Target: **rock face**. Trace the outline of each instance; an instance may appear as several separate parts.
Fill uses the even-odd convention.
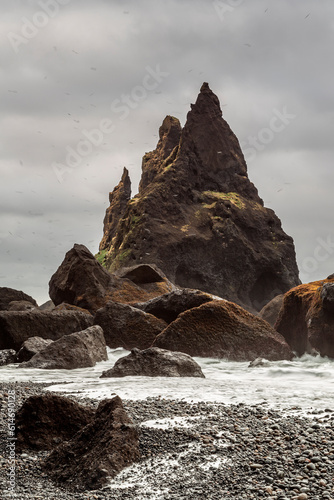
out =
[[[79,490],[100,488],[125,467],[139,459],[139,443],[137,431],[124,409],[120,399],[117,395],[114,399],[102,401],[99,405],[93,420],[70,440],[62,444],[50,453],[44,463],[44,468],[55,480],[67,483]]]
[[[84,245],[75,244],[73,248],[67,253],[64,260],[56,272],[52,277],[49,284],[49,295],[56,306],[64,302],[87,310],[92,313],[96,312],[100,308],[111,300],[124,303],[142,301],[144,301],[167,292],[175,288],[167,279],[162,277],[159,282],[149,282],[139,285],[129,279],[119,277],[108,272]]]
[[[0,312],[0,349],[6,349],[11,348],[17,351],[20,349],[24,341],[31,337],[37,336],[46,339],[56,340],[64,335],[85,329],[93,324],[93,317],[84,313],[71,311],[55,312],[41,311],[36,310],[29,312],[22,312],[8,311]]]
[[[16,355],[16,351],[12,349],[7,349],[3,350],[0,350],[0,366],[4,366],[9,364],[16,363],[17,361]]]
[[[0,311],[4,311],[9,309],[8,308],[9,304],[14,301],[26,301],[30,303],[35,307],[39,307],[36,301],[30,296],[21,291],[6,287],[0,287]]]
[[[192,105],[183,130],[176,118],[166,117],[159,131],[160,138],[156,150],[144,156],[139,193],[127,203],[124,213],[118,219],[117,229],[113,224],[113,240],[105,233],[103,242],[110,241],[109,247],[104,249],[104,257],[107,268],[113,271],[121,267],[141,263],[155,263],[173,283],[182,287],[196,288],[235,302],[253,311],[258,311],[275,295],[285,292],[299,283],[293,240],[283,232],[280,221],[273,211],[264,207],[256,189],[247,177],[247,167],[238,140],[223,117],[218,99],[207,84],[203,84],[195,105]]]
[[[32,396],[26,400],[16,414],[16,435],[17,439],[16,443],[18,452],[24,449],[45,450],[50,450],[54,448],[64,441],[71,439],[74,435],[91,421],[95,413],[93,409],[85,407],[65,397],[48,394],[43,395]]]
[[[116,235],[116,230],[119,220],[123,216],[128,202],[131,196],[131,182],[129,176],[128,170],[124,168],[122,177],[120,182],[109,195],[109,199],[110,205],[106,212],[105,217],[103,222],[104,226],[103,231],[104,231],[104,235],[98,250],[102,251],[110,247],[112,239]]]
[[[280,335],[266,322],[243,309],[234,303],[222,301],[213,301],[187,311],[183,313],[160,334],[156,339],[153,346],[174,351],[180,351],[193,356],[220,358],[239,361],[251,361],[261,356],[269,360],[292,359],[292,353],[284,338]]]
[[[284,300],[284,294],[280,294],[275,297],[267,304],[263,307],[259,313],[259,317],[263,319],[269,323],[272,327],[274,327]]]
[[[35,336],[37,337],[32,337],[23,342],[22,346],[17,354],[17,360],[19,363],[24,362],[29,360],[36,354],[42,350],[47,346],[53,342],[53,341],[49,339],[45,339]]]
[[[136,307],[161,319],[168,323],[170,323],[176,319],[179,314],[194,307],[198,307],[204,303],[209,302],[215,298],[211,295],[199,290],[187,289],[183,289],[181,290],[177,290],[152,299],[144,303],[135,304]]]
[[[114,366],[110,370],[103,372],[100,378],[132,376],[167,377],[198,377],[205,378],[200,367],[189,355],[179,352],[173,352],[163,349],[153,347],[145,350],[133,349],[129,355],[117,360]]]
[[[57,369],[70,369],[90,367],[95,366],[96,362],[104,361],[108,359],[107,357],[106,346],[102,328],[96,325],[94,325],[83,331],[63,336],[58,340],[53,342],[37,353],[28,361],[21,364],[21,367],[28,368]]]
[[[123,347],[125,349],[129,350],[135,347],[142,349],[150,347],[158,334],[167,326],[166,322],[140,310],[128,305],[113,302],[109,302],[105,307],[98,310],[95,315],[94,319],[94,323],[102,327],[107,345],[111,348]]]
[[[334,284],[334,277],[330,277],[325,280],[313,282],[295,287],[284,295],[283,305],[275,325],[276,330],[282,334],[292,349],[299,355],[306,353],[313,353],[317,351],[323,356],[334,358],[334,310],[333,306]]]

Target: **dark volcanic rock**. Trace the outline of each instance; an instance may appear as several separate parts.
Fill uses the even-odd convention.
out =
[[[284,300],[284,294],[280,294],[275,297],[267,304],[263,307],[259,313],[259,317],[266,321],[273,327],[274,327]]]
[[[36,354],[28,361],[21,364],[21,367],[28,368],[59,369],[70,369],[92,367],[98,362],[107,360],[106,346],[102,328],[96,325],[94,325],[82,331],[66,335],[50,344]]]
[[[28,448],[36,450],[50,450],[54,448],[64,441],[71,439],[74,435],[91,421],[95,413],[93,409],[85,407],[65,397],[56,395],[46,394],[47,395],[32,396],[27,399],[18,411],[16,415],[16,444],[18,452]]]
[[[116,233],[116,229],[120,219],[122,218],[131,195],[131,182],[128,174],[128,170],[124,168],[122,177],[120,182],[109,195],[109,199],[110,205],[106,211],[105,217],[103,222],[104,226],[103,229],[104,235],[99,247],[99,251],[109,248],[113,237]]]
[[[13,301],[8,304],[8,311],[27,311],[32,310],[36,308],[36,306],[30,302],[25,300],[20,300],[22,301]]]
[[[195,105],[192,105],[185,125],[181,132],[178,119],[170,117],[165,119],[160,130],[160,139],[156,150],[144,156],[142,177],[139,193],[129,201],[112,240],[106,234],[103,239],[111,241],[106,256],[106,267],[113,271],[121,267],[142,263],[155,263],[175,285],[203,290],[238,303],[251,310],[259,310],[275,295],[285,292],[299,283],[293,240],[283,232],[280,221],[273,211],[264,207],[256,189],[247,177],[247,167],[238,140],[222,116],[218,99],[207,84],[203,84]]]
[[[179,352],[174,352],[163,349],[153,347],[145,350],[133,349],[129,355],[117,360],[115,364],[110,370],[103,372],[100,378],[132,376],[167,377],[199,377],[204,378],[203,372],[198,364],[187,354]]]
[[[116,396],[114,399],[102,401],[99,405],[93,421],[76,434],[72,439],[62,444],[50,453],[44,463],[44,468],[55,480],[67,483],[79,490],[100,488],[125,467],[140,458],[138,432],[125,411],[120,397]]]
[[[30,303],[34,306],[37,307],[38,305],[36,301],[30,296],[21,291],[6,287],[0,287],[0,311],[3,311],[8,310],[8,305],[13,301],[26,301]]]
[[[156,337],[168,325],[164,321],[129,305],[112,302],[109,302],[105,307],[98,310],[95,315],[94,320],[94,324],[100,325],[104,332],[106,343],[110,348],[122,347],[128,350],[137,347],[141,349],[145,349],[151,346]]]
[[[17,360],[19,363],[30,360],[33,356],[42,350],[51,343],[53,342],[53,340],[40,338],[42,337],[35,336],[30,338],[23,342],[22,346],[17,354]]]
[[[93,324],[93,320],[92,316],[79,312],[69,311],[53,312],[33,310],[25,312],[8,311],[0,312],[0,349],[12,348],[18,351],[26,339],[36,336],[47,339],[56,340],[64,335],[85,329]]]
[[[326,280],[313,282],[296,287],[285,294],[282,307],[275,325],[276,330],[282,334],[293,350],[299,355],[306,353],[311,353],[318,352],[323,356],[334,358],[334,311],[332,308],[332,296],[334,284],[334,278],[329,277]]]
[[[7,349],[3,350],[0,350],[0,366],[8,365],[9,364],[16,363],[17,361],[16,355],[16,351],[12,349]]]
[[[223,358],[240,361],[253,360],[261,356],[269,360],[292,359],[292,353],[284,338],[280,335],[266,322],[243,309],[234,303],[223,300],[216,300],[184,312],[157,337],[153,346],[171,350],[184,352],[192,356]]]
[[[111,300],[126,303],[131,302],[144,301],[170,291],[175,287],[165,278],[161,282],[144,284],[140,286],[128,279],[119,277],[110,273],[100,264],[89,250],[83,245],[75,244],[73,248],[67,253],[64,260],[56,272],[52,277],[49,284],[49,294],[56,306],[63,303],[70,304],[87,310],[93,313],[103,306]]]
[[[215,299],[212,295],[206,293],[199,290],[187,289],[183,289],[181,290],[177,290],[160,296],[143,303],[134,304],[134,306],[163,320],[170,323],[176,319],[179,314],[185,311],[201,305]]]

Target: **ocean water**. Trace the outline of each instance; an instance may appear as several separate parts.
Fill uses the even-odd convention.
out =
[[[276,409],[286,409],[293,412],[305,414],[315,411],[334,410],[334,360],[318,356],[314,357],[307,355],[288,361],[265,362],[264,366],[250,368],[248,362],[236,362],[206,358],[194,358],[200,365],[206,378],[129,377],[121,378],[99,378],[103,371],[112,367],[116,360],[129,353],[122,349],[108,350],[108,361],[98,363],[94,368],[62,370],[22,369],[19,364],[0,367],[0,381],[5,382],[55,382],[49,389],[74,394],[80,397],[87,397],[99,399],[107,398],[117,394],[123,399],[141,400],[150,397],[184,400],[190,402],[222,402],[228,404],[242,403],[251,405],[264,404]]]

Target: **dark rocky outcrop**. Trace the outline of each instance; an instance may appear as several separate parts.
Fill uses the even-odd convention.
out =
[[[45,395],[33,396],[29,397],[23,404],[16,414],[16,443],[17,451],[22,451],[23,449],[44,450],[50,450],[54,448],[64,441],[71,439],[74,435],[91,421],[95,413],[93,409],[85,407],[65,397],[56,395],[46,394]]]
[[[60,482],[65,482],[77,490],[96,489],[100,488],[125,467],[129,465],[140,458],[138,433],[131,420],[125,412],[121,399],[117,396],[112,399],[103,401],[99,404],[93,420],[70,440],[57,447],[45,460],[43,466],[45,470],[54,479]]]
[[[166,278],[162,278],[160,282],[147,283],[139,285],[129,279],[119,277],[108,272],[84,245],[75,244],[73,248],[67,252],[64,260],[56,272],[52,277],[49,284],[49,294],[56,306],[63,303],[70,304],[87,310],[92,313],[96,311],[107,303],[112,300],[124,303],[144,301],[170,291],[175,288]]]
[[[269,360],[292,359],[292,353],[284,338],[280,335],[265,321],[255,316],[234,303],[223,300],[215,300],[184,312],[157,337],[153,346],[175,351],[181,351],[193,356],[220,358],[241,361],[252,361],[260,356]]]
[[[318,352],[323,356],[334,358],[334,320],[333,299],[334,278],[330,277],[325,280],[313,282],[295,287],[285,294],[282,307],[275,325],[276,330],[282,334],[292,349],[297,355],[301,355],[305,353],[314,353]]]
[[[196,288],[233,301],[252,311],[258,311],[275,295],[283,293],[300,283],[292,238],[286,235],[282,229],[280,221],[273,211],[264,207],[255,187],[248,178],[246,163],[237,138],[223,118],[218,98],[204,83],[196,102],[192,107],[183,130],[176,118],[166,117],[160,129],[160,137],[156,150],[144,156],[139,193],[129,201],[121,217],[114,213],[119,225],[113,227],[113,240],[105,234],[102,241],[110,241],[109,247],[104,249],[104,258],[107,268],[113,272],[119,268],[136,264],[155,263],[173,283],[182,287]]]
[[[103,223],[103,229],[104,234],[98,250],[102,251],[110,247],[112,239],[115,235],[117,226],[119,219],[123,217],[127,204],[131,197],[131,182],[129,176],[128,170],[124,168],[122,177],[120,182],[109,195],[109,201],[110,205],[106,211],[105,217]]]
[[[94,325],[82,331],[66,335],[50,344],[36,354],[28,361],[21,364],[21,367],[28,368],[57,369],[72,369],[90,367],[94,366],[98,362],[107,360],[106,345],[102,328],[97,325]]]
[[[20,349],[17,354],[17,360],[19,363],[24,362],[29,360],[36,354],[42,350],[51,343],[53,342],[53,340],[40,338],[42,337],[35,336],[28,339],[24,341]]]
[[[6,287],[0,287],[0,311],[4,311],[9,309],[8,308],[9,304],[14,301],[26,301],[30,303],[35,307],[39,307],[36,301],[30,296],[21,291]]]
[[[156,337],[167,325],[164,321],[129,305],[113,302],[109,302],[105,307],[98,310],[95,315],[94,319],[94,323],[102,327],[107,345],[111,348],[123,347],[125,349],[129,350],[135,347],[145,349],[151,346]]]
[[[4,366],[9,364],[16,363],[17,361],[16,355],[16,351],[12,349],[7,349],[3,350],[0,350],[0,366]]]
[[[282,306],[284,298],[284,294],[280,294],[275,297],[267,304],[260,311],[258,316],[269,323],[272,327],[274,327],[278,317],[278,315]]]
[[[20,349],[24,341],[31,337],[38,336],[47,339],[56,340],[64,335],[85,329],[93,324],[93,317],[82,312],[68,311],[56,312],[40,311],[36,310],[24,312],[8,311],[0,312],[0,349],[4,349],[11,348],[17,351]]]
[[[160,296],[143,303],[134,304],[134,306],[163,320],[170,323],[176,319],[179,314],[185,311],[201,305],[215,299],[212,295],[206,293],[199,290],[187,289],[176,290]]]
[[[100,378],[116,377],[135,376],[164,377],[199,377],[204,378],[203,372],[198,364],[187,354],[179,352],[174,352],[163,349],[153,347],[145,350],[133,349],[130,354],[117,360],[114,366],[109,370],[103,372]]]

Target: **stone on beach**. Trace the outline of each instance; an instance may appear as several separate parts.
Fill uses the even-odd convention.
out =
[[[61,369],[71,369],[92,367],[98,362],[107,360],[106,344],[102,328],[98,325],[94,325],[82,331],[66,335],[50,344],[33,356],[29,361],[25,362],[20,365],[23,368]]]
[[[103,372],[100,378],[134,376],[163,377],[199,377],[204,378],[203,372],[198,364],[187,354],[179,352],[174,352],[163,349],[153,347],[145,350],[133,349],[129,355],[117,360],[115,364],[110,370]]]
[[[17,354],[17,360],[19,363],[24,362],[29,360],[36,354],[42,350],[54,341],[50,339],[44,339],[40,337],[36,336],[28,339],[23,343],[20,349]]]

